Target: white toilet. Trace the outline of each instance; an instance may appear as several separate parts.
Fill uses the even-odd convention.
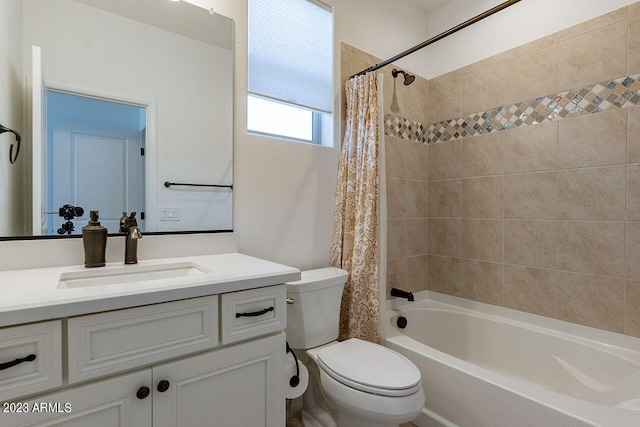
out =
[[[287,283],[288,302],[286,335],[289,344],[299,356],[306,350],[306,365],[310,375],[309,387],[303,397],[302,423],[306,427],[396,427],[415,418],[424,406],[425,398],[422,390],[420,372],[410,360],[396,352],[380,345],[356,339],[336,342],[339,332],[339,316],[342,291],[349,273],[339,269],[332,267],[302,272],[301,280]]]

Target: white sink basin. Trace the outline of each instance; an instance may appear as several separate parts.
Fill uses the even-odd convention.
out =
[[[121,284],[131,284],[166,279],[200,275],[211,272],[207,269],[192,262],[175,263],[143,266],[137,265],[125,266],[116,268],[94,269],[76,272],[62,273],[60,276],[58,288],[77,288]]]

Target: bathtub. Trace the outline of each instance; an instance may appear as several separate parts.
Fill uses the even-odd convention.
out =
[[[640,339],[476,302],[424,291],[412,303],[396,300],[388,301],[385,332],[388,346],[409,358],[421,371],[426,402],[421,414],[413,423],[419,426],[501,427],[528,426],[640,426]],[[404,330],[397,327],[398,316],[408,319]]]

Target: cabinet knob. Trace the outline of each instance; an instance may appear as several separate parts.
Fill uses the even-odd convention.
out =
[[[169,389],[170,385],[170,382],[166,380],[162,380],[158,383],[157,388],[157,390],[160,392],[165,392]]]
[[[143,386],[138,389],[136,394],[137,398],[142,400],[143,399],[147,398],[150,394],[151,391],[149,387]]]

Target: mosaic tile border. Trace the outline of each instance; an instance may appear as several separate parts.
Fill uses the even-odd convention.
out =
[[[423,143],[427,144],[427,126],[422,123],[397,116],[394,116],[390,114],[385,114],[384,119],[384,129],[385,135],[392,136],[407,140]]]
[[[591,85],[529,100],[473,114],[465,118],[458,118],[429,125],[428,143],[438,143],[486,133],[539,124],[540,123],[597,113],[636,105],[640,104],[640,73],[629,76],[598,83]]]

